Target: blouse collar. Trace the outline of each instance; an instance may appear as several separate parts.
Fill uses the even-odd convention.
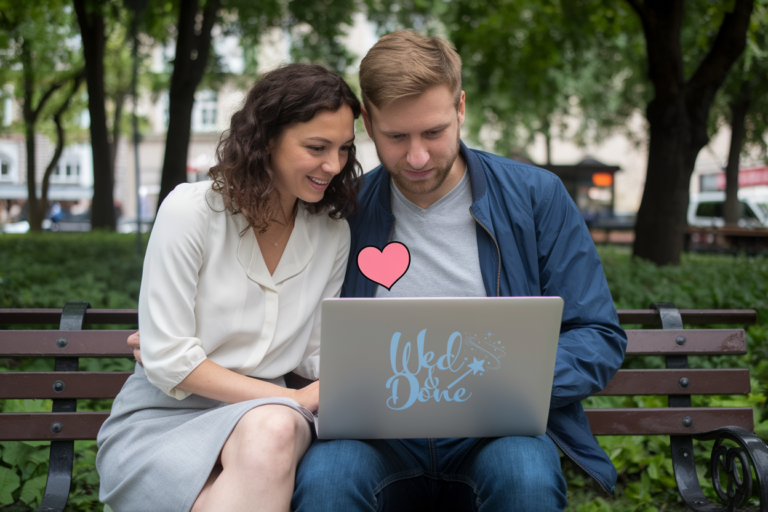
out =
[[[277,291],[277,285],[303,271],[314,255],[314,250],[308,234],[308,216],[311,215],[300,200],[294,226],[281,258],[273,275],[269,273],[252,228],[248,228],[240,240],[237,253],[238,260],[249,279],[266,288]],[[239,223],[245,227],[245,220],[241,215],[237,215]]]

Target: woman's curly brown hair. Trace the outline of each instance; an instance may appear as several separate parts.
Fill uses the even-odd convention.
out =
[[[219,143],[217,150],[218,164],[212,167],[209,174],[213,181],[212,189],[223,196],[226,209],[234,214],[242,214],[251,227],[263,232],[278,217],[279,203],[271,195],[274,190],[274,174],[270,167],[268,149],[271,143],[278,140],[283,131],[295,123],[308,122],[321,111],[336,111],[344,105],[351,107],[355,120],[359,117],[361,110],[359,100],[339,75],[319,65],[295,63],[278,68],[263,75],[249,91],[243,107],[232,116],[229,130]],[[310,212],[317,213],[327,210],[332,218],[347,218],[357,210],[357,196],[361,183],[362,168],[356,158],[355,146],[351,145],[346,165],[331,181],[321,201],[306,205]]]

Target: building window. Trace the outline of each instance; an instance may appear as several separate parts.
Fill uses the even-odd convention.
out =
[[[216,130],[217,106],[217,94],[209,90],[199,92],[196,96],[193,112],[193,123],[192,130],[196,132],[208,132]]]
[[[64,158],[60,159],[58,166],[51,176],[51,182],[64,183],[79,183],[81,172],[81,166],[79,161],[75,158],[70,157],[70,158]]]
[[[11,161],[6,157],[0,154],[0,181],[12,181],[14,178],[13,173],[13,169]]]

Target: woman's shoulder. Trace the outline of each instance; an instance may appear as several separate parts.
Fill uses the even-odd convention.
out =
[[[158,216],[185,217],[190,220],[194,218],[202,219],[217,211],[224,211],[223,202],[220,195],[212,190],[212,181],[206,181],[191,183],[183,183],[176,186],[163,201],[158,211]]]

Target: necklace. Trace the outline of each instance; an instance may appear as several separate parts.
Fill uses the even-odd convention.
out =
[[[290,228],[291,224],[295,219],[297,211],[297,208],[294,208],[293,214],[291,219],[287,224],[285,229],[278,240],[271,244],[275,247],[278,247],[279,242],[280,242],[286,233],[289,228]]]

